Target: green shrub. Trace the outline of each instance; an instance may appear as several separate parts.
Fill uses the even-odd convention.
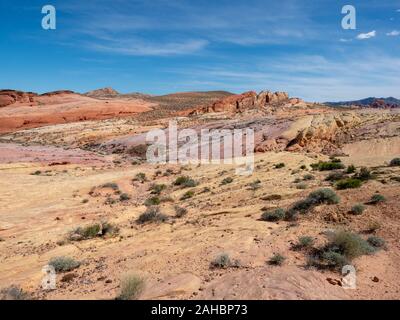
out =
[[[306,181],[315,180],[315,176],[311,174],[307,174],[303,176],[303,180]]]
[[[212,268],[224,268],[235,267],[239,267],[240,264],[238,260],[231,260],[231,259],[228,254],[224,253],[220,254],[215,258],[215,259],[211,261],[210,266]]]
[[[159,207],[148,207],[145,212],[140,215],[137,220],[138,225],[139,224],[143,224],[149,222],[164,222],[168,220],[168,217],[160,212],[160,211]]]
[[[153,197],[151,197],[145,200],[144,205],[146,206],[150,206],[159,205],[161,202],[160,198],[155,196]]]
[[[132,180],[134,181],[138,181],[142,183],[143,183],[147,180],[146,175],[145,173],[141,172],[136,174],[134,179]]]
[[[358,204],[354,205],[351,209],[351,213],[355,215],[359,215],[363,213],[365,209],[365,206],[361,204]]]
[[[184,188],[190,187],[194,187],[198,185],[198,183],[194,180],[191,178],[187,176],[180,176],[175,180],[174,185],[183,187]]]
[[[319,162],[311,165],[311,166],[314,170],[325,171],[336,170],[340,169],[344,169],[346,167],[340,162],[332,162],[334,161],[326,162],[321,161]]]
[[[308,198],[312,200],[317,204],[324,204],[322,203],[331,204],[336,204],[340,202],[340,199],[332,189],[327,188],[323,188],[315,191],[311,193],[308,197]]]
[[[337,231],[331,235],[330,241],[325,251],[331,250],[339,253],[346,257],[350,261],[355,258],[359,257],[359,256],[372,253],[375,250],[370,246],[368,242],[363,239],[357,234],[351,232],[345,231]]]
[[[285,217],[285,210],[281,208],[278,208],[273,210],[264,212],[261,216],[261,220],[266,221],[273,222],[281,220]]]
[[[248,184],[248,185],[251,191],[252,189],[253,191],[258,189],[261,188],[260,183],[261,185],[261,181],[257,179],[257,180],[254,181]]]
[[[58,272],[66,272],[71,271],[79,267],[81,263],[77,261],[72,258],[68,257],[55,257],[50,260],[48,264],[54,267],[55,271]]]
[[[121,280],[120,284],[121,290],[120,288],[120,293],[117,298],[119,300],[137,300],[142,292],[143,292],[145,286],[145,282],[143,278],[135,274],[126,274]]]
[[[369,233],[373,233],[380,229],[381,228],[381,224],[380,223],[376,221],[373,221],[368,224],[366,232],[367,231]]]
[[[194,195],[194,191],[190,190],[186,192],[185,192],[180,199],[181,200],[186,200],[192,198]]]
[[[281,266],[284,262],[286,259],[283,255],[279,254],[274,254],[270,259],[269,261],[268,261],[270,265],[272,265]]]
[[[386,244],[385,240],[379,237],[375,236],[372,236],[367,239],[367,240],[369,244],[375,248],[380,249],[380,248],[384,248]]]
[[[390,166],[400,166],[400,158],[395,158],[390,161]]]
[[[278,163],[274,165],[275,170],[276,169],[279,169],[285,167],[285,163]]]
[[[151,194],[154,194],[159,195],[163,192],[162,191],[166,189],[166,185],[164,184],[153,184],[150,189],[151,190]]]
[[[342,268],[344,266],[349,264],[350,263],[348,259],[343,254],[330,250],[328,250],[322,253],[322,261],[326,263],[328,267]]]
[[[339,190],[352,189],[361,187],[362,183],[362,181],[358,179],[350,178],[346,178],[348,179],[339,180],[336,184],[336,188]]]
[[[366,181],[374,178],[374,177],[371,173],[371,171],[367,168],[366,167],[362,167],[359,172],[355,175],[355,178],[359,179],[363,181]]]
[[[224,185],[229,184],[233,182],[233,178],[229,177],[227,177],[223,179],[221,183],[221,185]]]
[[[174,208],[175,212],[175,216],[176,218],[180,218],[186,215],[188,211],[187,209],[179,206],[175,206]]]
[[[386,201],[386,199],[383,195],[379,194],[374,194],[376,195],[373,195],[368,203],[373,205],[381,203]]]
[[[119,198],[120,201],[126,201],[130,200],[130,196],[126,193],[122,193]]]
[[[349,165],[346,170],[347,175],[348,174],[351,174],[356,172],[356,167],[353,165]]]
[[[296,245],[296,247],[301,249],[304,248],[311,248],[314,244],[314,239],[312,237],[308,236],[301,236],[303,237],[299,237],[298,242]]]
[[[292,208],[288,209],[290,210],[286,210],[284,220],[287,221],[292,221],[292,222],[297,220],[298,218],[298,212]]]

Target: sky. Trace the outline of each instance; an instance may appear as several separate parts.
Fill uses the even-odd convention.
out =
[[[62,0],[0,0],[0,88],[15,89],[42,93],[57,90],[66,89],[82,92],[104,87],[112,87],[122,93],[139,92],[154,94],[188,91],[225,90],[237,93],[253,90],[287,91],[290,95],[312,101],[338,101],[359,99],[372,96],[381,97],[393,96],[400,99],[400,1],[350,0],[249,0],[245,1],[229,0],[112,0]],[[356,8],[356,30],[342,29],[342,6],[351,4]],[[53,5],[56,10],[56,30],[42,29],[43,5]]]

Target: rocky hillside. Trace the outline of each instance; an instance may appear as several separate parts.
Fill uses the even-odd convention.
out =
[[[327,105],[334,106],[353,106],[367,108],[400,108],[400,100],[393,97],[384,98],[380,98],[370,97],[369,98],[358,100],[352,101],[332,102],[328,102],[324,103]]]

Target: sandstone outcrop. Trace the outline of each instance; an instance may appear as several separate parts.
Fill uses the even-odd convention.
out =
[[[216,112],[241,113],[247,110],[255,109],[256,110],[262,110],[269,107],[284,105],[290,106],[302,103],[302,99],[294,98],[289,99],[287,92],[278,92],[262,91],[258,94],[254,91],[250,91],[244,93],[230,96],[221,99],[209,105],[196,108],[189,113],[189,115],[193,115]]]
[[[99,89],[90,91],[84,94],[86,95],[86,96],[98,98],[101,97],[114,97],[119,95],[119,92],[114,89],[110,87],[106,87],[106,88]]]

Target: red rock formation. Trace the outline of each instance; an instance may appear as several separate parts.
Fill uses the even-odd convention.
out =
[[[34,101],[34,97],[38,95],[35,93],[29,92],[25,92],[13,90],[0,90],[0,107],[4,107],[12,104],[17,102],[24,103],[31,103]]]

